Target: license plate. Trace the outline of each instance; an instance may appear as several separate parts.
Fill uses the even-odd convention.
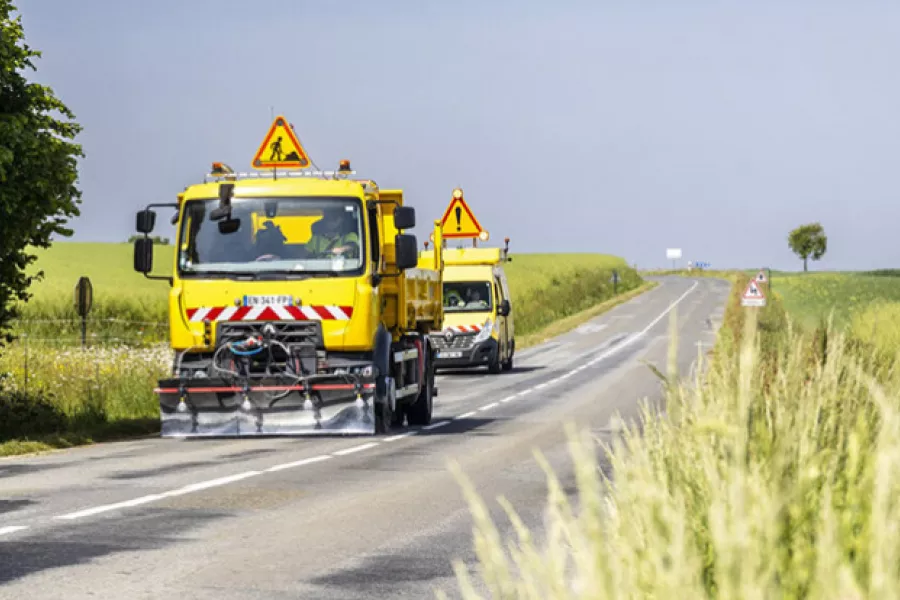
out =
[[[293,305],[293,297],[289,295],[255,295],[251,296],[247,295],[243,300],[244,306],[254,307],[261,306],[286,305]]]
[[[462,352],[456,351],[439,351],[437,354],[437,358],[462,358]]]

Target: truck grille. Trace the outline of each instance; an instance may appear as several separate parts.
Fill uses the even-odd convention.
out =
[[[317,348],[323,347],[323,341],[320,321],[278,321],[256,322],[219,322],[217,328],[217,343],[247,338],[248,336],[263,335],[263,327],[270,326],[275,330],[272,338],[287,345],[296,344],[312,344]]]

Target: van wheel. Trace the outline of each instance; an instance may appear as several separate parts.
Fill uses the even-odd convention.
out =
[[[502,368],[504,371],[508,371],[512,370],[513,366],[513,358],[515,350],[514,342],[513,340],[510,344],[507,360],[502,363]]]
[[[489,373],[493,374],[497,374],[501,372],[502,368],[500,357],[500,348],[498,344],[497,348],[496,353],[494,353],[488,365],[488,369]]]

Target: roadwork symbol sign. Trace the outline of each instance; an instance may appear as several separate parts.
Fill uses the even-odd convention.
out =
[[[252,168],[262,170],[280,168],[305,168],[310,166],[310,161],[307,154],[297,138],[291,127],[283,116],[277,116],[273,122],[268,132],[252,160]]]
[[[767,278],[764,269],[761,269],[756,276],[755,279],[758,283],[765,283],[767,282]]]
[[[464,199],[460,190],[454,190],[454,196],[447,208],[443,216],[441,223],[444,238],[478,238],[485,239],[484,231]]]
[[[744,306],[761,307],[766,305],[766,298],[760,287],[755,279],[751,279],[743,293],[742,298],[742,305]]]

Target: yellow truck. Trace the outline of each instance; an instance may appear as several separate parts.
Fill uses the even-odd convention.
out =
[[[443,248],[440,253],[434,250],[443,246],[437,242],[433,249],[420,251],[419,266],[429,265],[440,255],[444,263],[443,282],[443,314],[442,330],[429,335],[436,352],[435,368],[462,368],[486,366],[489,372],[494,374],[512,369],[515,350],[515,336],[510,294],[503,263],[513,260],[508,256],[508,237],[504,248]]]
[[[415,226],[415,209],[404,205],[402,190],[382,189],[372,180],[354,178],[347,160],[337,170],[239,174],[218,162],[202,182],[187,187],[174,204],[151,204],[137,213],[134,269],[147,277],[167,279],[171,289],[168,297],[170,340],[174,355],[172,374],[157,385],[163,437],[323,434],[377,434],[398,426],[430,424],[434,397],[434,346],[428,335],[442,327],[442,257],[426,262],[418,260],[416,236],[405,232]],[[177,233],[171,276],[152,275],[155,207],[174,208]],[[434,239],[441,239],[440,223],[434,222]]]

